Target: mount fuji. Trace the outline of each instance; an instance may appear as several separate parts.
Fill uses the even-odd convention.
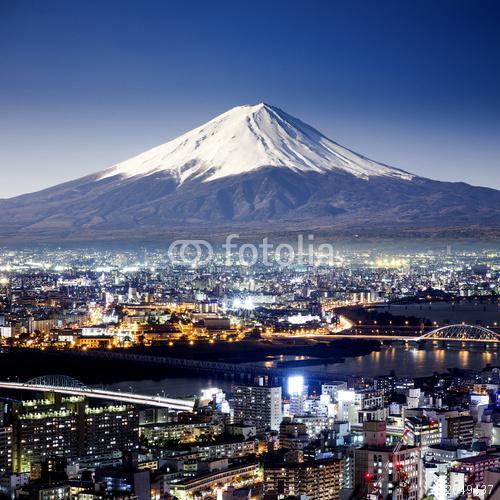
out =
[[[175,139],[97,173],[36,192],[0,201],[0,238],[1,242],[18,241],[132,240],[159,239],[180,234],[222,234],[230,230],[251,232],[320,230],[326,234],[366,234],[371,236],[412,235],[446,235],[465,236],[496,233],[500,227],[500,192],[494,189],[431,180],[368,159],[332,141],[315,129],[276,107],[262,104],[236,107]]]

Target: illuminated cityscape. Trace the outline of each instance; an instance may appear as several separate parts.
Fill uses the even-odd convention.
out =
[[[51,495],[55,498],[239,498],[242,494],[252,498],[301,497],[324,499],[393,497],[398,498],[455,498],[452,493],[469,489],[481,498],[488,498],[482,481],[495,484],[500,461],[500,408],[496,406],[500,385],[500,370],[495,368],[498,354],[498,304],[500,256],[495,250],[455,249],[448,247],[392,254],[379,250],[338,249],[328,262],[311,264],[297,262],[269,265],[229,261],[219,252],[203,265],[191,260],[181,263],[162,249],[140,249],[131,251],[47,248],[2,251],[0,255],[1,291],[0,331],[3,360],[0,387],[3,408],[0,441],[1,488],[4,495]],[[372,367],[354,374],[347,367],[349,361],[370,358]],[[436,356],[438,371],[419,365],[420,356]],[[190,381],[184,393],[174,386],[178,376]],[[416,364],[401,367],[402,356],[411,356]],[[151,385],[143,392],[139,381],[151,378]],[[475,479],[476,468],[481,469],[481,481]]]

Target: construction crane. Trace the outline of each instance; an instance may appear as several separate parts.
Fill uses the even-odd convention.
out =
[[[404,499],[409,498],[409,487],[407,483],[407,474],[399,461],[395,462],[395,458],[398,454],[405,443],[407,429],[405,429],[402,436],[398,441],[393,449],[389,460],[386,461],[384,473],[376,478],[372,473],[368,472],[365,473],[365,478],[369,483],[369,491],[367,496],[367,500],[384,500],[382,493],[382,489],[384,478],[387,477],[388,483],[391,472],[391,464],[393,467],[392,477],[396,479],[393,482],[393,493],[387,495],[386,500],[389,500],[395,496],[398,492],[402,493]]]

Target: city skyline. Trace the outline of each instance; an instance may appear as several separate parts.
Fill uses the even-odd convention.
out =
[[[138,500],[170,500],[221,499],[282,500],[290,496],[324,500],[392,498],[462,500],[462,492],[472,492],[481,500],[493,500],[500,487],[500,465],[499,270],[500,252],[487,246],[463,248],[442,245],[432,249],[338,248],[325,263],[303,262],[300,253],[290,262],[242,261],[239,250],[232,258],[217,249],[210,261],[178,261],[164,249],[113,249],[44,247],[0,250],[0,495],[56,496],[62,500],[95,500],[131,493]]]

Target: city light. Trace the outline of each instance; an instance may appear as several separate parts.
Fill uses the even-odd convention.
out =
[[[498,122],[499,100],[500,1],[422,2],[290,2],[63,2],[2,2],[1,15],[0,121],[2,128],[0,195],[0,499],[300,500],[500,500],[500,194]],[[378,161],[362,154],[364,147],[377,153]]]
[[[289,376],[288,379],[288,393],[291,395],[300,395],[303,393],[304,389],[304,377],[300,375],[295,375],[297,376]]]

